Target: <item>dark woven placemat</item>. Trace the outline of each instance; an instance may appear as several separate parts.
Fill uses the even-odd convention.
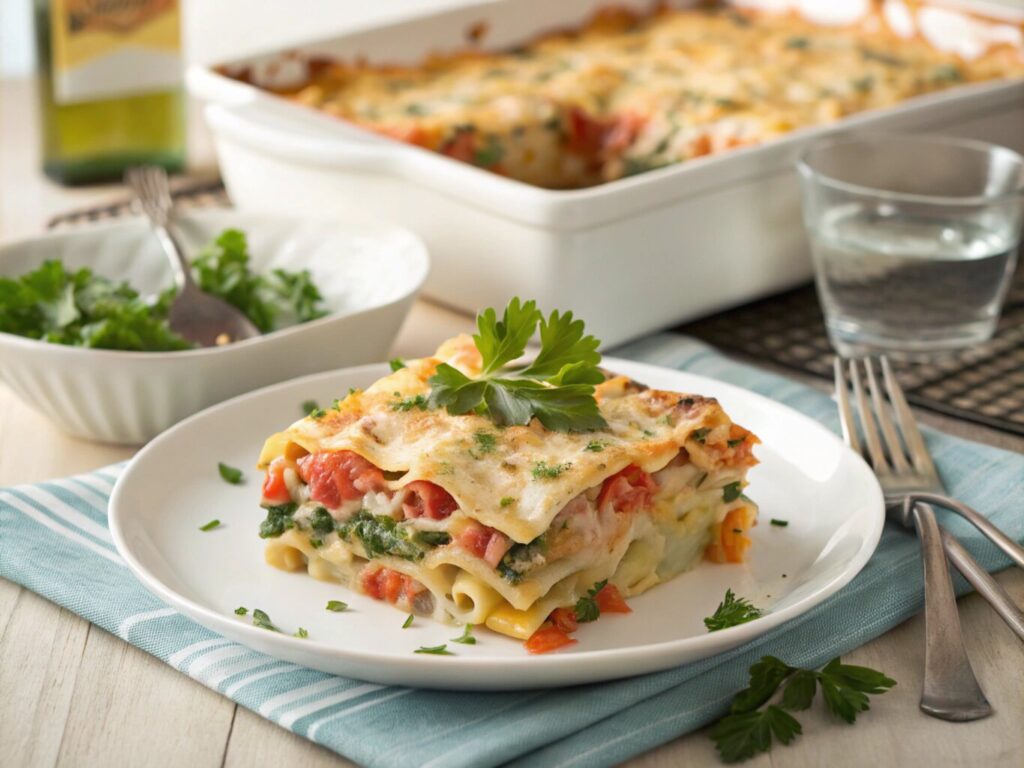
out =
[[[895,363],[895,370],[909,400],[917,405],[1017,434],[1024,434],[1024,267],[1017,271],[995,338],[986,344],[925,364]],[[833,353],[826,336],[822,315],[813,286],[806,286],[681,326],[674,330],[706,340],[714,346],[758,359],[769,360],[786,367],[831,379]],[[215,180],[198,183],[179,183],[172,192],[177,204],[186,207],[225,206],[231,204],[221,183]],[[64,213],[48,222],[51,228],[119,217],[131,213],[127,199],[116,203]]]
[[[894,362],[894,369],[909,401],[916,405],[1016,434],[1024,434],[1024,268],[1023,264],[1016,272],[995,337],[987,343],[925,362]],[[680,326],[673,330],[700,338],[717,347],[829,379],[833,376],[832,362],[834,353],[827,338],[820,306],[813,286],[806,286]]]

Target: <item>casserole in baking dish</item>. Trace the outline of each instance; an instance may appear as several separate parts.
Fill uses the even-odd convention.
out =
[[[585,187],[733,148],[761,143],[794,129],[832,122],[852,113],[888,107],[912,97],[973,82],[1024,77],[1024,56],[1009,38],[997,41],[971,60],[937,48],[921,37],[902,39],[887,18],[882,3],[875,3],[855,24],[832,27],[815,24],[794,13],[764,12],[719,4],[678,10],[660,6],[648,14],[620,7],[602,8],[580,28],[553,32],[508,51],[488,53],[473,46],[458,52],[434,55],[414,67],[339,60],[311,61],[306,81],[278,89],[282,95],[368,129],[525,182],[556,189]],[[252,80],[249,69],[233,74]]]
[[[388,137],[223,74],[245,72],[265,86],[299,88],[308,81],[308,61],[327,60],[416,67],[433,52],[464,49],[467,30],[488,29],[479,47],[486,52],[508,50],[553,29],[577,27],[609,2],[602,0],[494,0],[341,36],[188,73],[191,90],[205,100],[225,182],[237,206],[254,209],[335,215],[357,210],[399,222],[420,234],[430,247],[433,264],[423,291],[444,303],[471,311],[482,305],[503,305],[513,295],[531,295],[543,305],[569,307],[609,346],[657,329],[798,284],[812,275],[800,219],[795,157],[812,142],[841,131],[938,132],[986,140],[1024,152],[1024,79],[970,82],[852,114],[834,122],[798,127],[767,142],[689,160],[595,186],[557,191],[518,181]],[[942,60],[954,55],[964,68],[999,48],[1020,51],[1023,13],[1004,10],[1000,21],[992,4],[960,2],[956,8],[886,0],[879,16],[901,40],[928,41]],[[799,6],[805,19],[833,35],[834,27],[853,24],[877,7],[866,0],[773,0],[771,6]],[[643,13],[652,7],[648,0],[625,0],[617,4]]]

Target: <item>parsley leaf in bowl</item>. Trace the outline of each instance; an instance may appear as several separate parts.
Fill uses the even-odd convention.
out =
[[[147,302],[127,282],[117,282],[85,268],[70,271],[59,261],[52,260],[17,278],[0,277],[0,331],[43,341],[72,346],[129,351],[169,351],[191,349],[192,345],[168,328],[167,312],[177,290],[172,287],[161,293],[155,302]],[[321,295],[307,270],[291,271],[276,268],[266,275],[255,274],[250,268],[246,235],[238,229],[227,229],[201,251],[192,262],[193,273],[202,290],[225,300],[244,312],[263,334],[324,316]]]

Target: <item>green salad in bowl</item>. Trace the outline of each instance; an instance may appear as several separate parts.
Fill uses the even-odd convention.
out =
[[[0,332],[66,345],[102,349],[151,352],[191,349],[195,346],[172,331],[167,320],[168,310],[178,291],[173,285],[148,300],[126,281],[117,282],[86,267],[70,269],[58,260],[48,260],[37,268],[16,278],[0,277]],[[194,279],[202,291],[223,299],[244,313],[262,334],[326,316],[322,297],[308,269],[292,270],[277,267],[261,274],[251,268],[247,236],[239,229],[225,229],[190,262]]]

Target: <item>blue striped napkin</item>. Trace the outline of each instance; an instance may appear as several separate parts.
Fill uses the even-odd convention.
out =
[[[887,529],[875,556],[851,584],[811,612],[747,645],[716,657],[661,673],[609,683],[557,690],[507,693],[451,693],[375,685],[321,673],[276,660],[218,636],[160,603],[133,578],[113,547],[106,525],[106,501],[123,464],[84,475],[0,492],[0,575],[52,600],[278,724],[367,766],[476,766],[506,763],[525,766],[610,766],[706,724],[724,711],[733,693],[744,686],[749,665],[763,654],[775,654],[796,665],[819,665],[879,635],[921,609],[923,599],[916,541],[903,530]],[[927,439],[951,492],[992,517],[1012,537],[1023,540],[1024,457],[940,434],[928,433]],[[830,398],[799,384],[731,361],[698,342],[663,333],[618,350],[620,356],[710,376],[762,393],[838,429]],[[968,525],[952,519],[949,524],[983,565],[994,570],[1008,566],[1008,560]]]

